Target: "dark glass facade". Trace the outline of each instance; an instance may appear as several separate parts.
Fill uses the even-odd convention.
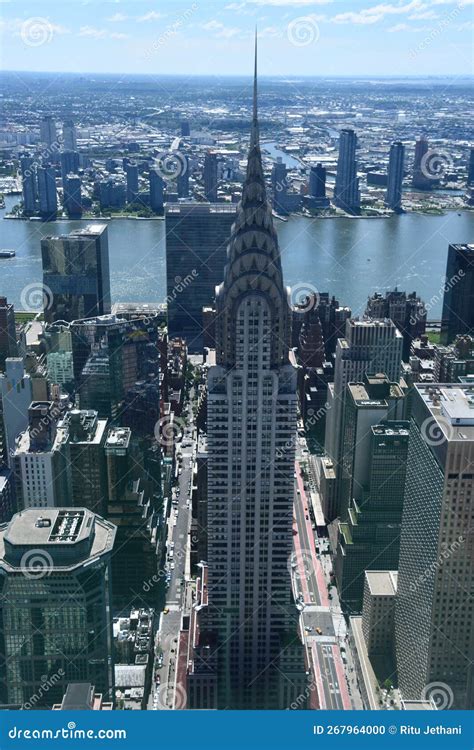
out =
[[[215,287],[223,281],[226,250],[232,224],[235,218],[236,205],[181,204],[166,206],[166,240],[167,296],[169,337],[185,337],[190,352],[200,352],[202,348],[203,326],[202,307],[212,305],[215,297]]]

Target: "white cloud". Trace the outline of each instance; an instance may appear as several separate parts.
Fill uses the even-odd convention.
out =
[[[213,19],[205,23],[201,24],[201,28],[202,28],[209,31],[216,31],[221,29],[224,28],[224,24]]]
[[[425,11],[429,6],[422,0],[412,0],[405,4],[395,5],[391,3],[387,4],[383,3],[362,10],[357,12],[353,11],[338,14],[330,19],[334,23],[372,24],[383,20],[386,16],[395,15],[401,15],[411,13],[420,13]]]
[[[258,32],[258,37],[281,37],[282,35],[282,31],[278,27],[272,26],[268,26],[259,31]]]
[[[141,22],[145,22],[153,20],[157,20],[161,19],[165,17],[165,14],[158,12],[152,10],[148,12],[141,16],[137,17],[136,21]]]
[[[377,22],[383,18],[383,16],[379,14],[377,15],[367,15],[363,12],[359,13],[353,12],[345,12],[347,13],[342,13],[335,16],[330,19],[333,23],[342,24],[351,23],[359,25],[366,24],[372,24]]]
[[[80,27],[78,35],[82,37],[89,37],[97,39],[107,37],[107,29],[99,29],[94,27],[86,26]]]
[[[222,22],[213,19],[205,23],[200,24],[200,27],[206,31],[213,32],[213,35],[217,38],[226,38],[228,39],[236,36],[242,32],[241,28],[225,26]]]
[[[431,30],[428,27],[424,26],[418,26],[418,27],[410,25],[406,23],[399,23],[387,29],[388,32],[393,33],[401,32],[410,33],[417,33]]]
[[[300,7],[304,6],[325,5],[331,4],[334,0],[247,0],[248,3],[256,4],[262,6],[285,7]]]
[[[425,11],[419,12],[413,14],[409,16],[409,20],[433,20],[439,18],[439,14],[438,14],[432,10]]]
[[[44,26],[50,35],[61,35],[71,33],[69,29],[61,25],[51,22],[49,18],[37,18],[33,17],[30,19],[26,18],[14,18],[9,20],[1,19],[0,29],[1,27],[5,33],[9,33],[13,36],[19,36],[28,25],[30,21],[40,26]]]
[[[454,27],[456,31],[473,31],[474,29],[474,21],[469,21],[459,24],[458,24]]]
[[[128,34],[116,32],[111,32],[104,28],[98,28],[90,26],[83,26],[79,28],[78,36],[83,37],[95,39],[102,39],[106,38],[120,40],[124,39],[129,38]]]
[[[118,12],[112,16],[106,19],[108,21],[113,23],[122,22],[128,20],[128,16],[122,13]]]
[[[407,31],[409,28],[408,24],[404,23],[399,23],[387,29],[387,31],[391,33],[395,33],[405,31]]]

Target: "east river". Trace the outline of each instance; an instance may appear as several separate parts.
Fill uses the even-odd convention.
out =
[[[276,220],[275,225],[278,231],[285,282],[292,288],[307,285],[336,296],[341,304],[351,306],[354,315],[363,313],[368,295],[396,287],[408,291],[415,291],[429,304],[428,319],[438,319],[441,313],[443,280],[445,276],[448,244],[474,242],[474,212],[453,212],[438,216],[409,213],[387,218],[345,218],[311,219],[300,216],[291,216],[287,222]],[[112,301],[163,302],[166,296],[165,222],[158,220],[112,219],[108,224]],[[37,221],[1,220],[1,248],[16,250],[16,258],[0,260],[0,291],[21,310],[21,292],[28,285],[42,282],[40,241],[43,236],[63,234],[86,224],[88,220],[45,223]],[[6,209],[0,211],[0,218],[18,201],[18,196],[6,196]]]

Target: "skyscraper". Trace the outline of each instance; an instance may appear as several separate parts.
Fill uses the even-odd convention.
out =
[[[0,702],[30,708],[50,708],[60,700],[69,682],[89,680],[111,701],[114,697],[110,563],[116,531],[114,525],[84,508],[32,508],[15,515],[9,524],[0,525],[0,572],[2,600],[2,628],[0,634]],[[48,679],[49,690],[40,689]],[[37,698],[31,706],[32,695]]]
[[[392,570],[398,568],[399,543],[406,471],[409,436],[409,422],[388,421],[365,428],[365,433],[362,437],[365,447],[366,455],[358,457],[359,467],[354,460],[354,468],[358,468],[358,499],[352,496],[346,520],[339,524],[338,545],[335,563],[335,570],[341,601],[356,610],[361,610],[362,606],[365,570]]]
[[[428,142],[423,136],[415,142],[415,150],[412,181],[412,186],[417,189],[427,189],[430,185],[430,181],[423,172],[423,158],[428,151],[429,147]]]
[[[344,485],[343,502],[340,509],[341,521],[347,521],[348,508],[355,502],[360,507],[366,495],[369,483],[369,477],[371,441],[371,427],[387,420],[403,420],[408,412],[407,405],[407,388],[389,380],[383,373],[365,375],[360,383],[349,383],[346,388],[342,430],[341,472]]]
[[[78,152],[74,151],[64,151],[60,153],[61,176],[63,183],[69,174],[77,174],[79,167],[79,156]]]
[[[400,377],[403,343],[403,337],[391,320],[365,320],[347,319],[346,324],[346,337],[337,340],[334,373],[334,384],[328,386],[328,411],[326,420],[325,451],[333,460],[336,473],[336,482],[339,500],[341,499],[342,479],[342,430],[346,389],[347,383],[361,381],[367,372],[385,373],[390,382],[398,382]]]
[[[135,163],[128,163],[125,168],[126,174],[126,197],[127,203],[132,203],[135,201],[138,194],[139,187],[138,176],[138,165]]]
[[[444,692],[453,708],[473,710],[474,706],[474,688],[472,658],[474,651],[473,605],[472,590],[474,575],[474,511],[472,498],[474,455],[474,389],[472,385],[430,385],[416,385],[413,399],[407,474],[401,535],[396,610],[396,645],[399,686],[403,699],[421,699],[433,683],[444,683]]]
[[[177,188],[178,198],[187,198],[189,195],[189,158],[187,154],[181,153],[180,158],[181,170],[177,177]]]
[[[360,206],[359,181],[357,175],[356,150],[357,146],[357,136],[353,129],[343,129],[340,133],[337,169],[333,201],[335,205],[351,213],[358,213]]]
[[[12,304],[9,304],[6,297],[0,295],[0,372],[5,370],[5,362],[8,357],[17,357],[17,344],[15,318],[14,308]]]
[[[452,343],[457,335],[474,334],[474,244],[450,244],[448,252],[446,276],[441,325],[441,343],[446,345]]]
[[[287,212],[286,196],[288,191],[287,172],[288,171],[280,156],[272,167],[271,179],[273,199],[272,203],[275,211],[280,214],[286,214]]]
[[[204,163],[203,172],[204,194],[207,200],[211,203],[217,203],[217,184],[218,180],[217,175],[218,172],[217,167],[217,154],[213,152],[207,152],[205,156]]]
[[[63,146],[66,151],[76,151],[77,145],[75,127],[73,119],[69,119],[64,122],[62,128],[63,142]]]
[[[28,427],[17,439],[11,459],[11,464],[15,477],[17,505],[18,510],[34,507],[41,508],[68,505],[70,501],[70,467],[66,444],[67,433],[59,423],[62,415],[54,402],[32,401],[28,411]]]
[[[368,318],[379,319],[390,319],[402,334],[403,338],[403,358],[407,363],[410,357],[412,341],[424,334],[426,326],[426,308],[424,302],[413,292],[408,294],[395,288],[382,294],[377,291],[368,299],[365,314]]]
[[[5,363],[5,373],[0,375],[0,394],[2,407],[7,457],[14,450],[16,437],[28,427],[28,411],[32,398],[32,384],[30,375],[26,373],[23,358],[8,358]]]
[[[320,162],[315,166],[311,167],[309,178],[309,195],[317,198],[322,198],[326,197],[326,170]]]
[[[162,214],[164,205],[164,180],[156,169],[150,169],[149,175],[150,189],[150,206],[152,210],[157,213]]]
[[[166,221],[166,263],[167,285],[168,328],[170,338],[185,337],[190,353],[201,352],[203,332],[203,308],[214,304],[215,288],[223,278],[226,259],[226,248],[235,216],[236,204],[181,203],[183,204],[167,204],[165,215]]]
[[[56,141],[57,137],[56,125],[51,115],[47,115],[42,118],[40,125],[40,139],[41,143],[49,147],[53,145]]]
[[[22,157],[20,160],[20,170],[22,178],[22,187],[23,213],[26,215],[31,215],[35,213],[36,209],[37,192],[36,171],[36,166],[31,157]]]
[[[71,505],[81,507],[85,507],[94,512],[107,516],[107,480],[105,448],[107,420],[98,418],[98,412],[74,409],[67,413],[64,422],[64,426],[67,433],[67,452],[71,475]]]
[[[80,218],[82,214],[81,180],[79,176],[71,174],[65,178],[63,190],[63,206],[67,213],[69,218]]]
[[[402,184],[404,173],[404,145],[399,141],[392,144],[390,150],[389,160],[387,182],[386,203],[393,211],[400,211],[402,206]]]
[[[43,219],[47,220],[51,220],[55,219],[57,212],[57,198],[55,168],[51,165],[46,165],[37,168],[37,174],[38,194],[39,202],[39,212]]]
[[[77,319],[110,313],[110,285],[107,228],[106,224],[91,224],[82,229],[74,230],[70,234],[44,238],[41,242],[43,269],[43,284],[52,293],[45,295],[47,299],[44,312],[45,320],[50,323],[59,320],[71,321]]]
[[[474,147],[471,147],[469,153],[468,171],[467,184],[469,185],[473,185],[474,183]]]
[[[294,437],[296,426],[296,372],[289,360],[290,334],[290,313],[288,293],[284,286],[277,237],[266,195],[258,131],[256,81],[255,77],[252,129],[246,179],[229,244],[224,279],[217,292],[216,364],[210,368],[208,378],[208,563],[209,627],[215,634],[215,654],[217,658],[217,707],[222,708],[284,708],[288,695],[282,687],[283,682],[290,692],[302,688],[286,682],[282,672],[282,661],[292,650],[301,646],[296,633],[296,610],[293,606],[288,562],[292,548],[292,525],[294,454]]]

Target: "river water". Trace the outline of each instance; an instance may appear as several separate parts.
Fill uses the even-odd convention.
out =
[[[363,313],[368,294],[396,287],[408,291],[416,291],[429,305],[429,319],[440,318],[442,302],[442,283],[445,275],[448,244],[474,241],[474,212],[460,212],[450,212],[441,216],[410,214],[373,219],[345,218],[313,219],[297,216],[275,223],[279,237],[285,281],[291,287],[310,285],[320,291],[333,293],[342,304],[350,306],[355,314]],[[160,220],[115,219],[108,222],[112,301],[161,302],[166,298],[165,223]],[[0,260],[0,290],[19,310],[22,291],[27,285],[40,283],[42,278],[40,241],[43,236],[63,234],[88,223],[84,221],[60,221],[48,223],[14,220],[0,220],[1,248],[16,249],[16,258]],[[0,212],[0,218],[19,200],[16,196],[6,196],[6,209]]]

